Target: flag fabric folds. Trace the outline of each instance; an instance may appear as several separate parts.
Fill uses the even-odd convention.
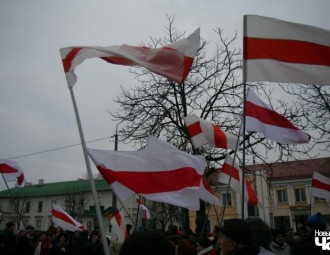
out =
[[[203,145],[207,144],[211,147],[216,148],[220,148],[236,150],[237,137],[223,131],[217,126],[206,120],[200,118],[194,115],[189,115],[183,118],[188,130],[188,133],[195,148],[197,148]]]
[[[330,178],[327,177],[315,171],[314,171],[313,175],[312,184],[312,193],[314,197],[325,198],[323,199],[330,200]]]
[[[95,150],[97,149],[88,149],[88,153],[99,171],[105,179],[112,187],[115,193],[120,200],[125,201],[135,193],[139,194],[150,200],[167,203],[193,210],[199,210],[199,189],[201,180],[206,164],[205,159],[201,156],[192,155],[176,150],[164,150],[160,151],[154,150],[149,150],[134,152]]]
[[[118,243],[123,243],[127,236],[127,232],[125,218],[122,212],[121,211],[117,211],[110,221],[112,228],[111,227],[111,232],[113,232],[116,234]]]
[[[139,206],[143,212],[143,217],[144,219],[148,219],[152,216],[151,215],[149,210],[141,200],[139,197],[136,197],[136,200]]]
[[[200,184],[199,193],[200,199],[211,204],[222,206],[222,202],[213,192],[209,184],[205,178],[203,177]],[[150,135],[148,138],[148,150],[173,150],[180,151],[178,148],[171,144],[167,142],[161,140],[155,137]]]
[[[295,144],[308,143],[310,139],[310,135],[302,131],[293,125],[290,121],[273,110],[258,97],[253,90],[249,89],[246,98],[246,112],[246,131],[254,131],[262,133],[266,138],[274,141],[281,144]]]
[[[242,195],[243,195],[242,188],[243,173],[239,166],[235,162],[233,165],[233,158],[230,156],[228,154],[221,170],[221,172],[219,176],[219,182],[227,184],[229,184],[232,189],[236,192]],[[247,204],[257,206],[259,202],[258,198],[251,184],[247,178],[245,178],[244,193],[244,199]]]
[[[60,52],[67,81],[69,87],[72,87],[76,83],[77,78],[74,72],[76,67],[85,60],[91,58],[100,58],[110,63],[114,64],[130,66],[141,66],[155,73],[165,77],[178,83],[182,83],[187,76],[194,59],[198,52],[200,41],[200,29],[198,28],[188,37],[161,48],[155,49],[125,45],[104,47],[95,46],[79,47],[69,47],[60,49]]]
[[[19,187],[23,187],[25,185],[26,181],[23,171],[21,168],[15,161],[9,160],[0,159],[0,172],[6,182],[15,182],[15,185]]]
[[[244,15],[244,40],[243,44],[244,78],[245,82],[256,82],[263,81],[293,83],[313,84],[322,85],[330,85],[330,30],[326,30],[321,28],[289,22],[272,18],[253,15]]]
[[[84,228],[82,224],[78,222],[71,216],[58,205],[54,203],[53,202],[52,209],[52,220],[55,225],[60,227],[64,230],[67,230],[73,232],[78,231],[82,231]]]

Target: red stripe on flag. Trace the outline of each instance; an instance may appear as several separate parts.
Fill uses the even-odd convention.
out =
[[[122,222],[121,216],[119,212],[117,212],[114,217],[115,217],[115,219],[118,224],[118,226],[121,226],[121,220]]]
[[[17,173],[18,171],[18,170],[11,166],[4,163],[1,163],[0,166],[0,173],[8,174],[9,173]]]
[[[239,173],[238,169],[236,169],[233,165],[233,167],[229,164],[225,162],[222,168],[222,172],[228,175],[229,177],[232,173],[232,178],[237,179],[235,180],[240,181]]]
[[[190,71],[190,69],[192,65],[194,59],[190,57],[184,56],[184,64],[182,78],[181,83],[185,80],[188,75]]]
[[[304,41],[291,40],[281,39],[276,39],[254,38],[244,37],[244,46],[243,59],[272,59],[277,60],[283,62],[303,64],[322,65],[326,66],[330,66],[330,47],[328,46],[313,43]]]
[[[71,219],[65,214],[61,212],[54,209],[52,211],[52,215],[55,217],[64,221],[75,226],[76,226],[75,222]]]
[[[21,186],[24,180],[24,174],[23,173],[17,177],[17,185]]]
[[[215,144],[217,148],[228,148],[227,142],[227,138],[224,132],[218,127],[212,124],[213,129],[214,133],[214,138]]]
[[[73,60],[76,57],[77,53],[83,48],[72,48],[71,50],[62,61],[63,63],[64,70],[65,72],[69,72],[71,68],[71,64]]]
[[[189,187],[200,187],[201,176],[197,173],[195,169],[191,167],[186,167],[173,170],[162,171],[152,172],[144,172],[122,171],[114,171],[103,166],[99,165],[97,167],[100,172],[107,182],[110,184],[116,181],[120,182],[125,186],[137,193],[147,194],[164,192],[168,192],[180,190]]]
[[[191,136],[189,137],[193,137],[201,133],[202,133],[202,131],[201,126],[199,121],[197,122],[196,122],[192,124],[187,127],[189,135]]]
[[[325,190],[329,192],[330,192],[330,185],[326,183],[324,183],[316,179],[313,179],[312,182],[312,187]]]
[[[249,101],[246,101],[246,116],[249,116],[255,118],[264,123],[267,124],[284,128],[299,130],[297,127],[293,126],[293,124],[287,119],[273,110],[268,109],[257,105]]]
[[[245,182],[248,195],[248,204],[256,206],[258,205],[258,199],[255,192],[252,187],[251,183],[246,179],[246,182]]]

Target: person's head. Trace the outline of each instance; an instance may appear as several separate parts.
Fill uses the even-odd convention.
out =
[[[275,229],[275,230],[272,231],[273,241],[280,246],[283,246],[284,244],[284,231]]]
[[[66,241],[66,235],[64,234],[60,234],[59,237],[59,242],[61,243],[65,243]]]
[[[34,235],[34,227],[32,225],[28,225],[27,227],[26,225],[26,234],[32,236],[30,235]]]
[[[212,245],[212,244],[211,240],[207,237],[200,237],[199,239],[198,237],[196,244],[196,248],[197,252],[199,252],[204,249],[207,248]]]
[[[191,241],[191,240],[186,239],[183,239],[179,240],[177,245],[176,246],[175,255],[195,255],[196,253],[196,251],[192,242]]]
[[[138,255],[172,255],[174,251],[173,247],[168,239],[165,235],[160,232],[156,231],[143,231],[141,232],[136,232],[126,239],[120,248],[119,255],[129,255],[133,254]]]
[[[270,227],[261,219],[258,217],[250,217],[246,219],[246,221],[248,224],[254,235],[255,239],[255,243],[260,246],[268,250],[271,248],[269,246],[272,240],[272,235]]]
[[[220,236],[218,240],[219,246],[220,244],[221,255],[229,255],[234,254],[239,251],[245,251],[243,250],[249,251],[249,254],[259,254],[259,247],[254,244],[254,235],[246,221],[239,219],[228,219],[223,221],[223,225],[220,229]]]
[[[40,234],[40,240],[41,242],[46,240],[48,236],[48,233],[46,231],[42,231]]]
[[[13,222],[10,222],[6,223],[6,230],[10,232],[13,232],[15,229],[15,224]]]
[[[327,226],[326,223],[326,222],[322,217],[321,213],[316,213],[315,215],[309,216],[306,222],[306,225],[309,231],[314,233],[314,229],[315,230],[325,231]]]

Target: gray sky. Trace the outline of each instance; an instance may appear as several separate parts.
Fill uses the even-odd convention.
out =
[[[92,45],[105,46],[125,44],[136,45],[148,41],[150,36],[157,38],[161,37],[166,33],[167,15],[175,15],[175,26],[190,35],[197,27],[201,27],[201,36],[212,43],[216,43],[216,36],[212,29],[222,27],[228,38],[237,32],[239,37],[238,44],[242,41],[243,14],[255,14],[330,29],[330,0],[278,0],[274,1],[256,0],[133,0],[28,0],[1,0],[0,5],[0,89],[0,158],[8,159],[12,158],[22,167],[28,181],[35,183],[40,179],[50,182],[72,180],[86,176],[86,169],[81,148],[77,146],[24,157],[20,156],[80,143],[80,141],[73,108],[60,57],[59,49],[63,47],[83,45]],[[112,122],[107,110],[116,110],[113,100],[120,92],[120,84],[127,88],[136,84],[133,76],[129,74],[127,67],[112,65],[97,59],[85,61],[76,70],[78,80],[74,88],[86,141],[109,137],[114,135],[116,123]],[[112,137],[101,141],[88,144],[88,147],[113,150],[114,146]],[[119,144],[119,149],[132,150],[133,148]],[[0,190],[5,189],[4,181],[0,177]]]

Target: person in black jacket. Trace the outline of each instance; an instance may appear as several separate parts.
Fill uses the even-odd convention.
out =
[[[19,255],[23,255],[21,254],[28,255],[34,255],[34,253],[38,240],[37,236],[35,234],[34,228],[32,225],[28,225],[26,228],[26,234],[22,236],[21,236],[17,239],[17,243],[16,254]]]
[[[15,228],[15,224],[13,222],[9,222],[6,224],[6,228],[2,231],[0,233],[0,254],[5,255],[14,255],[15,253],[16,241],[16,237],[14,233]]]

